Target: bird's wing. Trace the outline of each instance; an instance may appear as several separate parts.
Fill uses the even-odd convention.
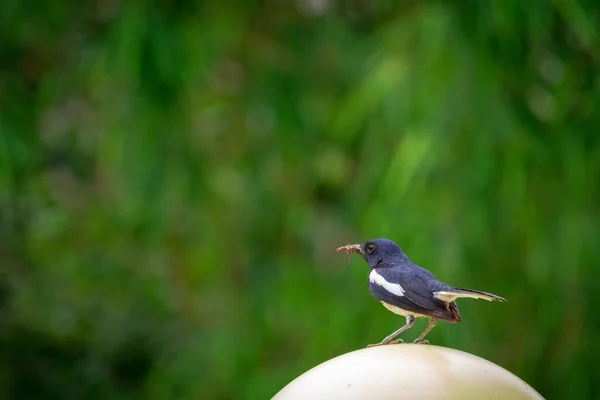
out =
[[[369,284],[370,290],[374,297],[379,300],[413,313],[436,317],[442,319],[455,319],[447,304],[437,299],[433,295],[433,291],[429,288],[427,276],[422,276],[421,271],[397,267],[383,267],[374,269],[369,276]]]

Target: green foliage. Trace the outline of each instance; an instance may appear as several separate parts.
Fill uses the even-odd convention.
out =
[[[450,284],[493,292],[510,300],[503,304],[459,300],[463,324],[439,324],[428,337],[432,342],[478,354],[516,373],[548,399],[597,398],[600,315],[595,304],[600,282],[600,143],[599,36],[596,22],[600,8],[595,2],[478,2],[248,1],[233,5],[220,2],[121,2],[33,5],[7,0],[0,5],[0,365],[0,391],[3,398],[118,399],[267,399],[303,371],[329,358],[378,341],[403,322],[369,297],[366,265],[356,257],[350,266],[335,247],[384,236],[397,241],[413,260]],[[405,337],[410,338],[425,326],[421,321]]]

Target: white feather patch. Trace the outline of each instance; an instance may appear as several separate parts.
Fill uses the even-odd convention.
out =
[[[448,303],[455,301],[458,296],[456,294],[448,292],[434,292],[434,297],[439,300]]]
[[[380,286],[389,292],[398,296],[404,296],[405,291],[400,284],[388,282],[383,276],[378,273],[376,269],[373,269],[369,275],[369,281]]]
[[[433,293],[434,297],[439,300],[445,302],[450,303],[454,301],[458,298],[466,298],[483,299],[489,301],[493,300],[488,296],[476,293],[457,293],[445,291],[439,291]]]

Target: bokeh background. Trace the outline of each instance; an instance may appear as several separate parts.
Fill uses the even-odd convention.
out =
[[[158,1],[26,2],[7,0],[0,2],[0,398],[11,399],[267,399],[302,372],[330,358],[378,341],[404,323],[369,296],[365,262],[334,252],[337,246],[383,236],[398,242],[413,261],[447,283],[501,294],[509,303],[459,300],[463,324],[439,324],[428,337],[433,343],[467,351],[490,360],[519,375],[548,399],[599,399],[600,184],[600,3],[589,1],[522,2],[346,0]],[[403,337],[412,340],[426,324],[421,321]]]

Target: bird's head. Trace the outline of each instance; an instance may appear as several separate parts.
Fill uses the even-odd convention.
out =
[[[351,254],[361,254],[371,268],[376,268],[384,261],[396,260],[399,261],[407,261],[408,259],[399,246],[391,240],[383,238],[371,239],[362,244],[347,245],[340,247],[335,251],[340,252],[345,252]]]

